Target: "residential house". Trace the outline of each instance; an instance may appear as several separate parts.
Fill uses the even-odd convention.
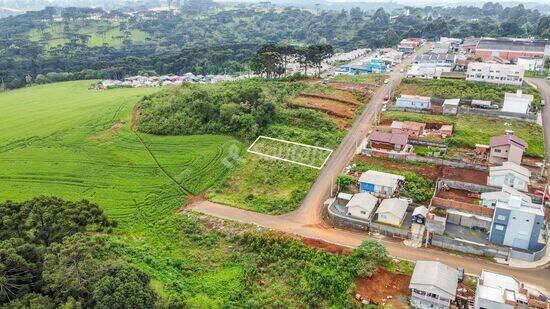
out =
[[[405,54],[409,54],[414,53],[415,49],[415,47],[406,45],[398,45],[397,50]]]
[[[517,59],[517,65],[518,65],[524,68],[524,70],[529,71],[542,71],[544,68],[544,58],[533,58],[521,57]]]
[[[445,138],[452,135],[453,131],[453,125],[443,125],[436,131],[444,138]]]
[[[442,309],[449,308],[451,304],[456,298],[456,292],[458,284],[458,270],[438,261],[417,261],[410,281],[409,288],[411,291],[411,305],[415,308],[426,309],[430,308],[437,309]]]
[[[531,105],[534,99],[534,96],[529,94],[523,94],[521,89],[514,93],[505,93],[504,103],[503,104],[502,111],[506,112],[522,114],[526,114],[530,111]]]
[[[528,186],[530,183],[531,172],[527,169],[513,162],[505,162],[500,166],[490,167],[488,179],[488,185],[498,187],[509,186],[517,190],[527,192],[528,190]]]
[[[363,192],[354,194],[350,201],[348,202],[347,207],[347,215],[359,219],[366,220],[370,220],[372,214],[378,202],[377,198],[371,194],[367,192]]]
[[[407,72],[407,77],[413,78],[428,79],[441,79],[444,73],[448,73],[452,71],[452,67],[439,67],[421,66],[417,64],[413,64]]]
[[[481,274],[478,280],[476,290],[474,304],[474,309],[503,309],[526,308],[528,303],[527,291],[521,283],[512,277],[495,273],[487,270],[482,270]]]
[[[408,142],[408,135],[404,134],[398,134],[375,131],[370,134],[368,140],[368,146],[371,148],[383,149],[395,151],[402,151],[407,148]]]
[[[443,114],[448,115],[456,115],[458,112],[458,110],[460,99],[446,99],[443,104],[442,106],[443,112]]]
[[[544,222],[544,212],[542,204],[535,204],[524,200],[521,195],[510,194],[507,201],[497,201],[494,211],[493,220],[490,231],[489,239],[492,243],[530,251],[537,251],[543,249],[543,244],[539,243],[539,238]]]
[[[528,195],[521,192],[509,186],[504,185],[500,191],[494,191],[481,193],[481,197],[482,205],[489,208],[495,208],[498,202],[505,203],[509,201],[511,195],[520,196],[523,202],[528,203],[532,203],[532,198]]]
[[[404,176],[370,170],[361,174],[359,179],[360,189],[361,192],[367,192],[371,193],[376,196],[384,198],[388,198],[393,196],[397,193],[405,179]]]
[[[524,151],[525,151],[528,145],[524,140],[511,133],[509,133],[501,136],[491,137],[489,145],[490,147],[490,153],[489,162],[492,164],[501,164],[507,161],[513,162],[517,164],[521,164]]]
[[[431,98],[429,97],[424,96],[406,95],[401,95],[396,101],[396,107],[416,109],[430,109],[431,107]]]
[[[417,122],[407,121],[402,122],[400,121],[393,121],[391,125],[391,132],[394,134],[404,134],[408,136],[409,137],[418,137],[423,134],[426,126],[426,124]]]
[[[451,43],[449,42],[436,42],[435,41],[434,46],[431,52],[433,53],[440,54],[448,53],[452,48]]]
[[[427,53],[420,55],[416,56],[413,61],[413,64],[418,65],[421,67],[447,67],[451,68],[454,66],[456,57],[454,55],[446,53]]]
[[[460,46],[459,50],[464,53],[471,53],[475,52],[476,47],[479,42],[479,40],[474,38],[468,38],[470,39],[465,39]]]
[[[549,41],[545,40],[519,39],[481,39],[478,43],[475,49],[475,55],[481,57],[486,60],[489,60],[496,57],[513,62],[516,62],[520,58],[524,57],[529,58],[543,58],[546,56],[550,56],[550,45]]]
[[[400,41],[399,45],[404,46],[409,46],[415,48],[419,47],[422,43],[422,39],[420,38],[414,38],[410,37],[412,38],[406,38]]]
[[[368,68],[365,66],[351,65],[347,65],[339,67],[339,69],[335,71],[335,75],[364,75],[369,73]]]
[[[506,64],[492,63],[470,62],[468,65],[466,76],[466,80],[475,81],[479,81],[498,84],[519,85],[523,84],[524,74],[524,68],[518,65]]]
[[[424,224],[429,211],[428,210],[425,206],[418,206],[413,210],[412,217],[412,221],[420,224]]]
[[[377,216],[377,222],[381,223],[400,227],[405,219],[406,213],[408,206],[408,201],[404,199],[396,198],[391,198],[389,199],[384,199],[380,204],[378,208],[375,213]]]

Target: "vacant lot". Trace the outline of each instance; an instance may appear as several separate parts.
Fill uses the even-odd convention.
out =
[[[441,99],[459,98],[469,100],[473,99],[488,100],[497,103],[503,103],[505,92],[515,92],[520,88],[516,86],[506,85],[499,85],[487,83],[461,80],[427,80],[421,79],[405,78],[397,89],[396,94],[402,94],[419,95],[428,96]],[[534,88],[530,86],[522,87],[523,93],[534,94],[534,105],[539,105],[541,101],[541,97],[538,91]]]
[[[541,158],[545,156],[545,148],[542,127],[537,124],[523,121],[511,120],[480,116],[467,115],[451,116],[435,115],[416,113],[393,111],[389,111],[384,113],[381,119],[381,123],[389,123],[393,120],[406,121],[413,121],[429,123],[454,124],[454,132],[452,137],[445,139],[452,146],[459,147],[474,148],[476,144],[488,144],[490,137],[504,134],[506,130],[513,130],[515,134],[525,140],[528,144],[527,155]]]

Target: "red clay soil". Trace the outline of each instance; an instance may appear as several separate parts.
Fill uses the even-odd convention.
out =
[[[457,168],[446,166],[437,166],[440,170],[440,174],[442,178],[460,181],[483,185],[487,184],[488,171],[482,171],[473,169]]]
[[[347,255],[351,252],[349,248],[333,244],[328,243],[321,240],[314,239],[302,237],[301,240],[307,247],[312,248],[319,249],[323,249],[330,253],[334,254],[343,255]]]
[[[356,294],[360,294],[365,299],[377,303],[381,305],[390,306],[394,308],[409,308],[406,299],[409,293],[408,286],[410,282],[410,276],[404,275],[394,274],[383,268],[378,268],[377,272],[370,278],[356,278]],[[389,295],[391,298],[387,299]]]
[[[471,192],[466,190],[454,189],[450,188],[452,189],[446,190],[442,190],[438,192],[437,196],[442,198],[449,199],[466,203],[471,203],[473,204],[479,201],[479,195],[477,198],[473,196]]]

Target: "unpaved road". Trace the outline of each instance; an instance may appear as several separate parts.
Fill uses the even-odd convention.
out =
[[[216,217],[251,224],[256,224],[260,226],[314,239],[322,240],[331,243],[347,247],[356,247],[365,239],[374,238],[366,233],[339,229],[318,225],[307,225],[303,223],[300,217],[267,215],[226,206],[202,200],[198,200],[188,205],[188,209]],[[536,285],[542,292],[550,291],[550,269],[515,269],[505,265],[495,263],[486,259],[455,254],[437,249],[423,248],[413,248],[407,247],[401,242],[376,237],[375,239],[381,241],[393,257],[414,261],[419,260],[439,260],[453,267],[463,267],[467,273],[478,274],[484,269],[514,276],[518,279],[532,285]]]

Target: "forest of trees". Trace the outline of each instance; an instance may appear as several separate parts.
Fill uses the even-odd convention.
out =
[[[41,11],[0,19],[0,89],[15,88],[34,83],[40,73],[41,82],[55,81],[59,78],[81,79],[88,78],[118,78],[144,70],[153,71],[159,74],[192,72],[204,74],[228,73],[251,70],[251,59],[261,47],[267,44],[291,44],[297,46],[325,44],[332,46],[335,52],[367,47],[374,48],[390,46],[407,36],[419,36],[429,39],[436,39],[442,36],[505,36],[550,38],[550,17],[520,5],[504,9],[500,4],[486,3],[482,8],[466,7],[447,8],[439,7],[411,8],[409,15],[398,12],[387,12],[381,8],[373,12],[365,12],[357,8],[339,11],[322,11],[318,13],[294,8],[260,9],[250,7],[225,10],[209,6],[195,6],[196,1],[184,2],[193,6],[179,14],[147,11],[132,15],[117,11],[106,12],[99,9],[70,8],[66,9],[47,8]],[[123,34],[119,37],[120,45],[89,46],[90,34],[85,34],[85,29],[105,36],[109,29],[119,29]],[[136,30],[147,36],[139,41],[134,34]],[[101,22],[86,17],[100,15]],[[62,30],[50,31],[55,24]],[[53,72],[58,74],[50,78],[46,75]]]
[[[89,307],[104,308],[152,308],[156,301],[156,295],[149,286],[150,280],[148,275],[127,264],[112,252],[108,236],[110,229],[116,225],[105,216],[98,206],[87,201],[71,202],[52,197],[41,196],[25,202],[14,202],[8,201],[0,203],[0,308],[85,308]]]

